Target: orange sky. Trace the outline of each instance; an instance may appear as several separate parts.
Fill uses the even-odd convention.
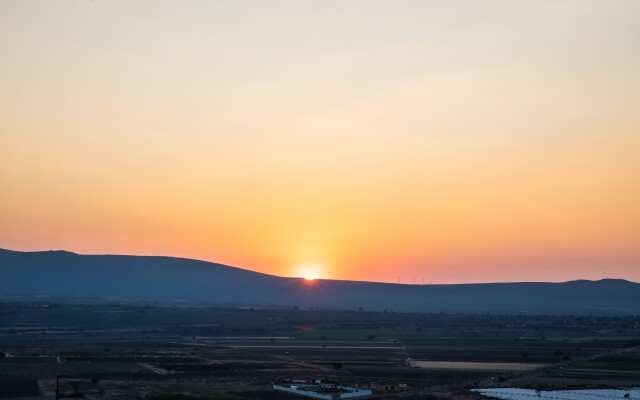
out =
[[[279,275],[384,281],[427,283],[591,279],[615,276],[640,282],[640,1],[477,2],[473,1],[217,1],[4,1],[0,10],[0,247],[18,250],[64,249],[84,253],[170,255],[208,260]]]

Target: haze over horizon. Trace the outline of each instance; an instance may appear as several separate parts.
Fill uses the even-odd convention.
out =
[[[454,283],[426,281],[414,279],[400,279],[394,282],[382,281],[376,281],[349,279],[340,279],[328,277],[319,277],[309,274],[293,275],[289,276],[283,275],[277,275],[269,273],[257,271],[250,268],[246,268],[223,264],[208,260],[201,260],[185,257],[179,257],[170,255],[156,254],[121,254],[109,253],[91,254],[77,253],[62,249],[35,250],[27,251],[14,250],[0,247],[0,251],[24,253],[64,253],[81,256],[105,256],[144,257],[176,259],[181,259],[189,261],[203,261],[218,265],[251,272],[257,272],[280,278],[294,278],[308,281],[325,280],[337,280],[358,282],[379,283],[387,283],[409,285],[438,285],[461,284],[507,283],[563,283],[579,281],[604,281],[609,280],[613,281],[617,280],[626,281],[633,283],[640,283],[640,282],[622,278],[607,278],[593,279],[577,278],[568,280],[550,281],[497,281],[475,282],[452,282]]]
[[[617,278],[640,282],[640,1],[477,2],[365,1],[218,1],[91,1],[43,2],[27,0],[0,2],[0,231],[0,248],[24,251],[59,249],[85,254],[165,255],[205,260],[275,275],[390,282],[447,283],[534,281]]]

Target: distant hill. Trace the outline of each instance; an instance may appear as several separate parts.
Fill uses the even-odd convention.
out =
[[[597,281],[580,280],[561,283],[507,283],[428,285],[406,285],[383,283],[327,280],[305,281],[300,279],[278,277],[213,263],[189,259],[151,256],[81,255],[64,251],[22,252],[0,249],[0,301],[8,301],[26,297],[47,296],[58,299],[89,298],[100,300],[130,300],[198,304],[274,307],[290,307],[355,310],[361,307],[365,310],[385,310],[403,312],[489,313],[591,314],[595,315],[640,314],[640,284],[618,279],[608,279]]]

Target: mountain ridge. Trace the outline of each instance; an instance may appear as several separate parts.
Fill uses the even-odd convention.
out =
[[[302,279],[302,277],[288,277],[270,274],[245,268],[228,265],[211,261],[195,259],[195,258],[161,255],[137,255],[115,254],[108,253],[100,254],[85,254],[77,253],[66,250],[47,250],[27,251],[13,250],[4,248],[0,248],[0,252],[28,254],[62,254],[78,256],[120,257],[145,258],[160,258],[200,262],[215,265],[223,266],[239,270],[249,271],[254,273],[282,278],[287,278]],[[355,282],[375,283],[395,285],[419,286],[454,285],[480,285],[503,284],[526,283],[535,283],[556,284],[578,282],[603,282],[610,281],[634,283],[640,283],[621,278],[582,279],[584,278],[562,281],[514,281],[492,282],[443,283],[417,284],[412,284],[372,281],[350,280],[349,279],[343,280],[327,278],[317,278],[317,280],[328,281]]]
[[[414,285],[377,282],[319,279],[311,282],[298,278],[280,277],[231,266],[193,259],[163,256],[83,255],[62,250],[29,252],[0,249],[0,296],[50,296],[56,298],[123,298],[144,301],[172,302],[183,301],[198,304],[276,307],[300,307],[345,310],[361,309],[409,312],[567,314],[640,314],[640,284],[623,279],[611,278],[593,281],[583,279],[564,282],[510,282]]]

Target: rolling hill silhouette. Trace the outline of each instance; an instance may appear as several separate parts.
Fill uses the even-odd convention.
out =
[[[190,259],[154,256],[80,255],[65,251],[22,252],[0,249],[0,302],[42,296],[59,299],[130,300],[168,302],[183,302],[227,306],[294,307],[345,310],[385,310],[403,312],[492,313],[587,314],[640,314],[640,284],[618,279],[608,279],[597,281],[580,280],[561,283],[499,283],[477,284],[407,285],[385,283],[327,280],[306,281],[295,278],[284,278],[218,264]]]

